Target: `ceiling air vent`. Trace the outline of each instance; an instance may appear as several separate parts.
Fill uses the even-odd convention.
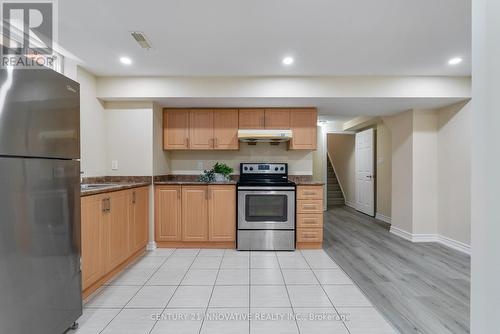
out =
[[[131,32],[132,37],[134,38],[136,42],[140,45],[141,48],[146,49],[150,49],[152,48],[151,45],[146,37],[144,33],[140,32]]]

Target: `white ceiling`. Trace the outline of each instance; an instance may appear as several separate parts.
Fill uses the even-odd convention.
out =
[[[358,116],[387,116],[411,109],[432,109],[439,108],[463,101],[463,99],[457,98],[169,98],[155,101],[166,107],[218,107],[222,108],[239,107],[299,107],[312,106],[317,107],[320,116],[320,120],[337,121],[345,121]]]
[[[148,0],[134,1],[112,0],[59,0],[59,44],[81,59],[83,67],[98,75],[156,75],[194,76],[329,75],[470,75],[470,0],[210,0]],[[154,47],[151,51],[141,50],[130,35],[129,31],[144,31]],[[119,64],[118,57],[126,55],[135,61],[130,68]],[[464,57],[464,62],[456,67],[449,66],[446,60],[456,56]],[[281,66],[281,58],[292,54],[296,63],[289,67]]]

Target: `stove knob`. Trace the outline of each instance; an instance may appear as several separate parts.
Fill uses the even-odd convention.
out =
[[[247,169],[248,171],[248,167],[244,167],[245,172]]]
[[[284,171],[284,167],[281,167],[280,170],[283,171]]]
[[[253,171],[253,167],[250,167],[250,171]]]
[[[278,171],[278,167],[275,167],[275,171]]]

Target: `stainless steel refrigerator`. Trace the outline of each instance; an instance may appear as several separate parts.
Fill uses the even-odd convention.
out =
[[[0,69],[0,334],[62,334],[82,313],[80,255],[80,168],[78,160],[80,156],[79,111],[79,84],[54,71],[47,69]]]

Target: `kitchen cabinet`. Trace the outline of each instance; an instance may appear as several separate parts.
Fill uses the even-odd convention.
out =
[[[235,150],[239,149],[238,132],[238,127],[239,117],[237,109],[217,109],[213,111],[213,125],[214,149],[219,150]]]
[[[81,202],[81,241],[82,287],[84,298],[90,294],[115,275],[144,250],[148,240],[149,221],[148,216],[149,204],[149,192],[148,187],[141,187],[132,189],[82,197]]]
[[[147,245],[149,234],[149,189],[145,187],[139,188],[129,191],[130,212],[129,227],[129,253],[134,253]]]
[[[265,109],[239,109],[239,129],[265,129]]]
[[[155,241],[181,241],[182,237],[181,232],[181,186],[173,185],[171,186],[159,186],[155,187]]]
[[[189,148],[189,120],[190,116],[189,109],[165,109],[163,113],[163,146],[165,150],[184,150]]]
[[[275,108],[273,109],[265,109],[265,129],[290,129],[290,109]]]
[[[208,241],[208,186],[190,186],[188,187],[182,187],[182,241]]]
[[[235,229],[236,221],[235,223],[236,211],[236,195],[234,186],[228,185],[210,185],[208,188],[209,194],[208,198],[209,220],[209,241],[235,241]]]
[[[81,198],[81,255],[82,285],[84,290],[100,278],[104,272],[104,261],[107,256],[107,249],[103,235],[103,228],[107,214],[105,210],[104,196],[89,196]]]
[[[117,192],[110,193],[109,198],[109,208],[108,208],[110,216],[109,221],[109,232],[108,257],[105,266],[106,270],[110,270],[117,266],[127,258],[129,245],[128,241],[129,209],[128,192],[124,191],[119,191]]]
[[[297,188],[297,225],[297,248],[301,249],[314,248],[322,248],[323,232],[323,185],[299,185]]]
[[[213,114],[213,110],[209,109],[191,109],[190,112],[189,125],[190,123],[189,132],[189,148],[196,150],[205,150],[214,148],[214,131]]]
[[[155,189],[155,236],[159,247],[191,247],[208,248],[212,247],[229,248],[235,248],[236,222],[236,189],[234,185],[158,185]]]
[[[290,113],[290,125],[293,135],[292,139],[289,144],[289,149],[296,150],[306,149],[309,150],[317,150],[317,109],[309,108],[307,109],[293,109]]]

